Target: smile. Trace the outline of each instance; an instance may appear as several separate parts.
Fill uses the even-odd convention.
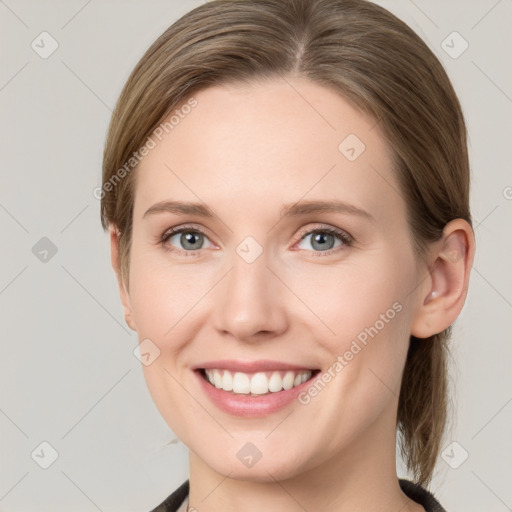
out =
[[[207,398],[217,407],[227,414],[244,417],[261,417],[269,415],[287,407],[297,401],[299,393],[310,386],[313,378],[318,375],[320,369],[312,369],[276,362],[262,361],[249,363],[217,361],[206,364],[193,368],[194,372],[198,379],[200,387]]]
[[[311,378],[313,370],[299,371],[272,371],[251,373],[237,372],[232,372],[228,370],[212,369],[205,369],[203,375],[212,385],[219,389],[237,394],[251,395],[256,396],[288,390],[298,386]]]

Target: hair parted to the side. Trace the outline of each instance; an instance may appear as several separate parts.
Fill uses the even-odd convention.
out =
[[[142,145],[162,120],[194,93],[213,85],[241,82],[251,83],[268,78],[300,76],[335,90],[360,110],[376,120],[393,153],[397,176],[408,210],[408,223],[419,262],[423,260],[428,243],[440,239],[444,227],[451,219],[462,218],[471,223],[469,204],[469,169],[465,123],[459,102],[447,75],[439,61],[423,41],[403,22],[386,10],[364,0],[213,0],[189,12],[167,29],[150,47],[133,70],[120,96],[113,114],[104,151],[103,184],[107,183]],[[450,333],[449,329],[427,339],[412,338],[402,379],[397,420],[402,456],[417,483],[425,485],[430,482],[441,445],[447,417],[447,344]],[[101,197],[101,220],[104,230],[113,225],[120,234],[120,252],[122,275],[129,288],[129,262],[136,167]]]

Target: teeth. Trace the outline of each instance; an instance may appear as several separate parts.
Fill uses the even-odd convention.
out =
[[[268,393],[268,380],[265,374],[260,372],[254,375],[251,379],[250,384],[250,390],[252,394],[263,394]]]
[[[218,389],[222,389],[226,391],[231,391],[236,394],[243,394],[262,395],[271,392],[278,392],[282,390],[288,390],[301,384],[311,378],[312,373],[310,370],[304,371],[287,371],[259,372],[252,374],[247,374],[240,372],[235,372],[233,375],[229,370],[207,369],[205,372],[208,381]]]
[[[215,372],[213,375],[213,378],[215,387],[220,388],[222,388],[222,378],[219,372]]]
[[[282,380],[279,372],[273,372],[269,380],[268,385],[268,390],[271,392],[277,392],[282,390],[283,388],[282,384]]]
[[[233,393],[246,394],[250,393],[251,386],[250,381],[248,375],[244,374],[245,373],[236,372],[233,378]],[[214,371],[214,375],[220,373],[215,371]]]
[[[232,391],[233,387],[233,378],[230,372],[224,372],[222,379],[222,389],[226,391]]]
[[[283,379],[283,387],[285,390],[289,390],[293,387],[295,375],[294,372],[288,371]]]

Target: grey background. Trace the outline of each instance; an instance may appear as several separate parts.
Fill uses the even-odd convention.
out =
[[[142,511],[151,509],[188,477],[187,449],[176,439],[156,409],[147,390],[140,363],[133,353],[138,338],[125,324],[110,259],[108,240],[99,223],[99,204],[91,191],[101,184],[101,155],[111,110],[130,71],[152,41],[176,19],[202,1],[55,1],[0,0],[1,67],[0,84],[0,133],[2,164],[0,195],[1,250],[0,297],[1,352],[0,363],[0,511]],[[457,419],[446,440],[447,449],[439,462],[431,488],[448,511],[512,511],[512,374],[512,332],[511,219],[512,199],[511,148],[512,74],[510,64],[512,5],[511,0],[451,1],[378,1],[414,28],[444,63],[461,100],[468,124],[472,173],[472,204],[477,242],[477,253],[467,303],[455,327],[450,374],[454,386],[452,399]],[[43,30],[49,32],[59,45],[53,54],[44,60],[30,46]],[[442,48],[450,45],[452,54],[461,50],[463,41],[449,35],[456,30],[470,46],[456,59]],[[47,470],[39,466],[51,461],[51,449],[41,443],[48,442],[59,455]],[[50,247],[44,236],[57,248],[56,254],[40,252]]]

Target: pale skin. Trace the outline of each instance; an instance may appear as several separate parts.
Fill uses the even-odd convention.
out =
[[[121,275],[117,234],[111,226],[112,261],[118,280],[126,321],[142,340],[148,338],[161,349],[160,357],[143,369],[148,388],[161,415],[190,451],[190,506],[201,512],[260,511],[423,511],[423,507],[406,497],[399,488],[395,457],[397,400],[410,334],[424,339],[453,324],[464,304],[474,252],[474,236],[469,224],[459,218],[447,224],[441,240],[430,245],[427,265],[415,256],[407,224],[405,205],[394,174],[388,146],[374,121],[362,115],[337,93],[301,78],[290,77],[247,86],[216,86],[194,94],[199,104],[145,157],[137,171],[128,285]],[[254,360],[271,359],[327,370],[363,329],[373,324],[397,301],[403,308],[307,406],[297,402],[265,417],[243,418],[219,410],[205,395],[191,369],[201,361],[224,359]],[[372,216],[330,211],[279,218],[282,205],[305,201],[335,201],[352,205]],[[152,205],[167,200],[204,203],[216,214],[212,217],[166,212],[143,215]],[[310,233],[323,228],[341,229],[353,238],[352,245],[326,233],[330,248],[323,252]],[[352,163],[337,148],[348,134],[355,134],[367,147]],[[180,233],[159,244],[159,238],[170,228],[186,226],[192,233],[203,232],[192,250],[184,246]],[[249,441],[263,454],[258,463],[248,469],[235,455]],[[249,264],[235,250],[250,235],[264,251]]]

